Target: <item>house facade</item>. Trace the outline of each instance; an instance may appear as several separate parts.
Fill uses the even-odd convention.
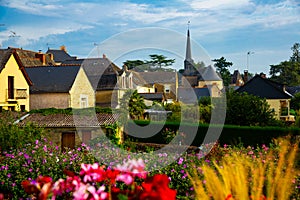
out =
[[[19,57],[16,51],[12,49],[5,49],[0,51],[0,86],[1,84],[0,91],[0,110],[23,111],[27,110],[28,111],[30,110],[29,87],[33,84],[25,70],[23,65],[19,58]]]
[[[281,119],[285,121],[294,121],[294,116],[290,115],[290,101],[292,97],[292,95],[285,90],[285,86],[282,84],[269,80],[263,76],[259,75],[256,75],[244,85],[237,89],[236,91],[241,93],[245,92],[265,99],[270,106],[270,108],[274,111],[276,119]]]
[[[33,83],[32,87],[30,87],[30,109],[55,108],[63,109],[66,108],[78,108],[95,107],[95,94],[93,89],[86,75],[84,70],[79,66],[61,66],[57,67],[51,66],[42,66],[40,67],[36,67],[26,68],[26,71]]]

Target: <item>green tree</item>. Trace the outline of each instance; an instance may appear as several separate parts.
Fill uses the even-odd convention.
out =
[[[269,105],[265,99],[245,93],[238,93],[230,90],[227,94],[227,102],[226,121],[225,119],[226,124],[230,124],[246,126],[262,126],[273,125],[277,123],[274,117],[274,111],[271,110]]]
[[[224,57],[220,57],[222,58],[211,60],[216,63],[213,65],[216,67],[216,71],[220,74],[223,80],[223,84],[226,86],[228,86],[230,84],[231,80],[231,74],[229,70],[229,69],[233,64],[232,62],[228,62]]]
[[[298,110],[300,109],[300,93],[296,93],[291,100],[290,104],[291,108],[291,109]]]
[[[269,78],[272,80],[280,83],[289,85],[290,86],[295,86],[300,84],[300,62],[286,61],[284,61],[277,65],[270,65],[270,69],[269,73],[271,77]]]
[[[146,107],[143,97],[140,96],[137,92],[137,90],[127,90],[120,101],[120,107],[123,112],[127,114],[129,114],[130,118],[135,120],[138,119],[142,119],[143,117],[144,110]]]
[[[167,59],[167,57],[163,55],[154,54],[150,54],[152,55],[149,55],[151,59],[152,60],[145,62],[151,64],[153,66],[155,66],[159,68],[170,66],[175,62],[175,59]]]
[[[291,48],[292,52],[292,56],[290,57],[289,61],[284,61],[279,64],[275,65],[270,65],[270,69],[269,73],[271,77],[270,78],[271,80],[284,84],[291,86],[299,85],[300,83],[300,45],[299,43],[295,43]]]
[[[127,60],[124,62],[122,63],[127,66],[128,69],[133,69],[134,68],[145,64],[145,62],[141,60]]]
[[[298,43],[296,43],[292,46],[294,47],[291,47],[292,52],[293,52],[291,57],[290,60],[290,61],[295,62],[300,62],[300,44]]]

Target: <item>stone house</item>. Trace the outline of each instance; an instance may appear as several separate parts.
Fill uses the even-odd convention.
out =
[[[95,107],[95,95],[94,91],[84,70],[79,66],[42,66],[40,67],[35,67],[25,68],[26,72],[32,81],[33,84],[30,88],[30,109],[54,108],[58,108],[62,109],[67,108],[78,108]]]

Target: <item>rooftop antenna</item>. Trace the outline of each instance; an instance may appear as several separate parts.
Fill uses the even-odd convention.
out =
[[[54,45],[55,44],[47,43],[46,44],[46,45],[49,51],[50,48],[50,45]]]
[[[97,56],[99,59],[100,55],[99,44],[98,44],[94,42],[94,46],[97,47]]]

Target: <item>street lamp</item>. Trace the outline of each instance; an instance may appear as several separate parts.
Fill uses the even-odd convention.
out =
[[[249,70],[249,56],[252,54],[254,54],[254,52],[248,51],[247,54],[247,70]]]

